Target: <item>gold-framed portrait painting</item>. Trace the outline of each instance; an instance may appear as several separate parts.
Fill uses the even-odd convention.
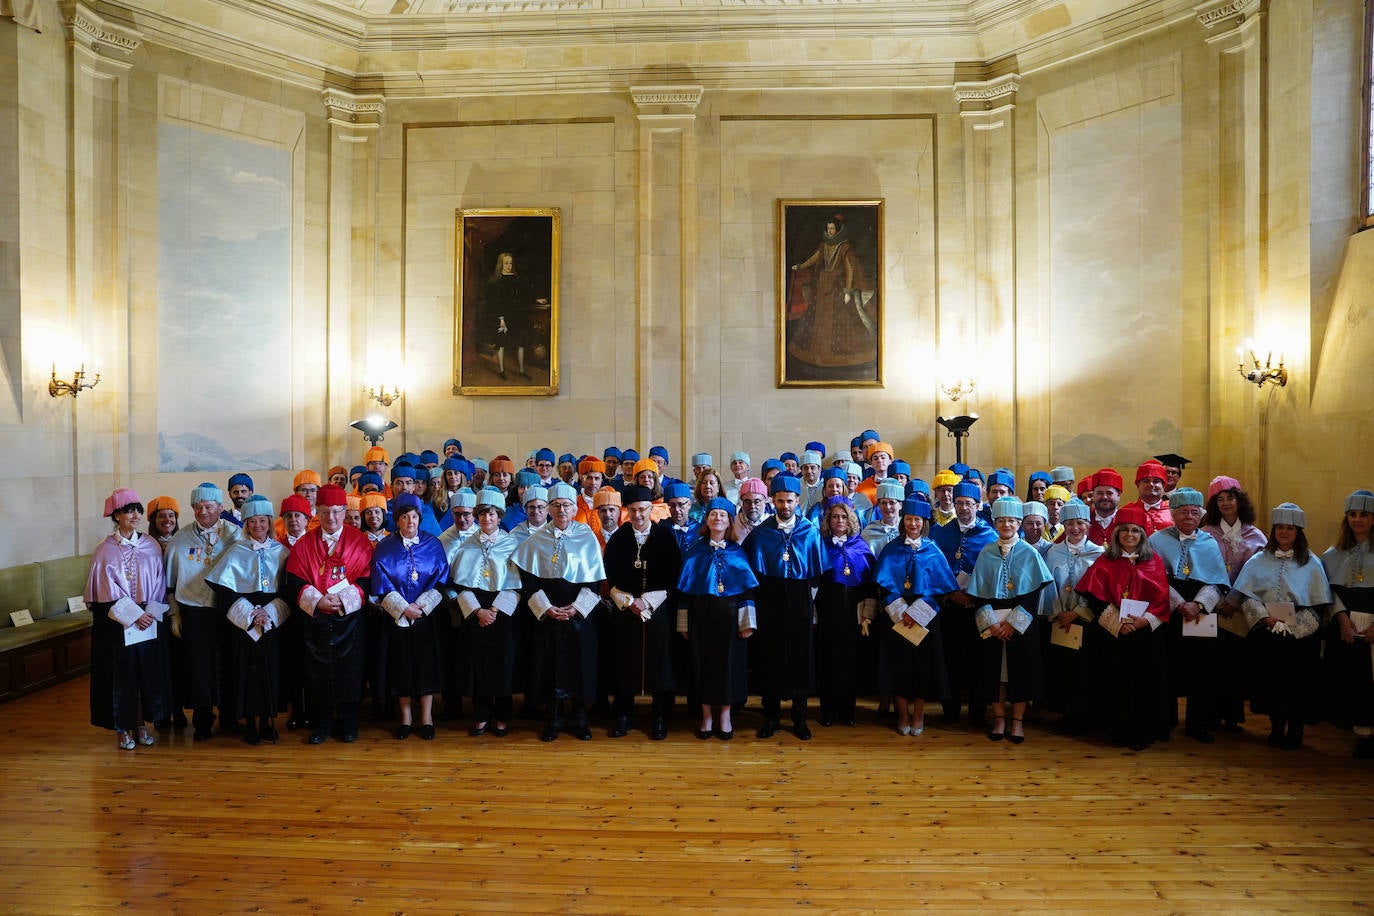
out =
[[[561,216],[559,208],[487,208],[457,210],[455,286],[455,393],[467,395],[555,395],[559,386],[558,335]]]
[[[883,200],[778,199],[778,283],[777,354],[778,387],[882,387]]]

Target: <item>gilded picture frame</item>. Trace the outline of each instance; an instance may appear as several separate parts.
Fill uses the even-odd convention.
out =
[[[779,199],[777,215],[777,318],[776,346],[777,388],[883,388],[883,199]]]
[[[457,210],[455,242],[454,393],[464,395],[547,396],[559,393],[559,296],[561,216],[560,208],[473,208]]]

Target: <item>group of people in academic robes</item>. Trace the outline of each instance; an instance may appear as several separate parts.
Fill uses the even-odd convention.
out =
[[[492,460],[494,485],[445,493],[448,525],[406,484],[422,472],[398,467],[390,500],[378,491],[379,473],[352,505],[342,466],[325,483],[303,471],[279,513],[236,474],[232,516],[218,487],[205,482],[190,493],[194,522],[179,528],[179,507],[166,496],[153,501],[146,533],[138,493],[117,488],[104,506],[115,530],[95,550],[86,598],[94,614],[90,718],[128,748],[156,742],[148,727],[190,709],[195,741],[209,739],[214,721],[252,743],[278,739],[277,715],[309,725],[308,742],[356,741],[366,692],[397,709],[396,737],[435,738],[436,696],[450,714],[471,698],[472,736],[508,734],[521,694],[525,713],[543,717],[542,739],[591,738],[591,709],[605,702],[613,738],[635,729],[638,697],[646,698],[649,737],[663,740],[676,698],[685,697],[701,738],[733,739],[736,715],[752,693],[760,697],[759,739],[778,734],[786,711],[796,738],[810,739],[810,723],[857,725],[857,698],[870,692],[892,708],[900,735],[924,734],[927,703],[939,702],[949,723],[964,704],[991,740],[1021,745],[1034,712],[1056,711],[1072,733],[1102,730],[1114,744],[1142,751],[1174,729],[1181,696],[1185,734],[1206,744],[1253,713],[1268,718],[1273,747],[1302,747],[1305,727],[1325,717],[1355,730],[1357,757],[1374,757],[1374,601],[1366,577],[1374,493],[1360,489],[1347,498],[1337,543],[1318,558],[1308,546],[1305,512],[1292,502],[1274,507],[1263,532],[1238,480],[1218,476],[1206,490],[1155,487],[1156,468],[1141,466],[1142,501],[1118,506],[1096,489],[1120,490],[1122,476],[1106,468],[1079,485],[1087,503],[1041,477],[1037,500],[1011,496],[1011,474],[942,470],[933,482],[869,477],[837,465],[816,474],[816,452],[806,451],[800,476],[779,462],[769,482],[739,475],[726,487],[701,454],[696,486],[663,478],[661,463],[636,460],[620,487],[601,488],[605,464],[589,458],[576,465],[582,488],[532,472],[524,479]],[[469,466],[445,472],[449,484],[464,484]]]

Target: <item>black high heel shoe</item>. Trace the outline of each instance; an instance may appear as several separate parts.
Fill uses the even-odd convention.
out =
[[[987,733],[988,739],[992,741],[1002,741],[1006,736],[1004,731],[997,731],[995,725]],[[1005,723],[1005,718],[1002,714],[993,717],[994,724],[1000,722]],[[1005,724],[1003,725],[1003,729],[1005,729]]]
[[[1008,734],[1007,739],[1010,743],[1018,745],[1023,743],[1025,740],[1025,735]],[[1013,723],[1023,723],[1023,719],[1014,717],[1009,720]]]

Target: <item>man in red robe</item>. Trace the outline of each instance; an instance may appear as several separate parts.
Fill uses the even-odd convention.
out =
[[[1084,481],[1090,485],[1089,498],[1092,509],[1087,539],[1100,546],[1105,544],[1118,510],[1123,484],[1122,476],[1114,468],[1102,468]]]
[[[362,692],[365,661],[365,631],[361,611],[367,594],[372,547],[368,538],[359,530],[345,524],[346,494],[342,488],[331,484],[319,488],[316,503],[317,528],[306,533],[293,547],[286,566],[286,579],[282,594],[305,614],[303,623],[305,650],[306,690],[313,728],[309,743],[322,744],[333,731],[341,741],[355,742],[358,732],[358,710]]]
[[[1138,468],[1135,481],[1138,491],[1139,499],[1125,505],[1139,508],[1145,513],[1147,537],[1159,530],[1173,526],[1173,520],[1168,501],[1165,497],[1168,473],[1164,465],[1159,461],[1152,459],[1144,462]]]

